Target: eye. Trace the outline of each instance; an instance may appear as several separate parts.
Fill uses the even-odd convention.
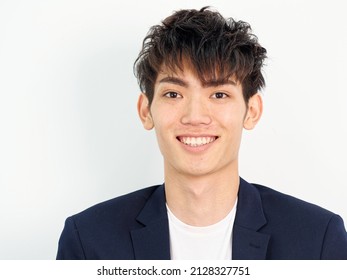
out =
[[[171,91],[166,93],[165,92],[164,96],[170,98],[174,98],[172,99],[177,98],[182,98],[182,97],[179,93]]]
[[[217,92],[213,94],[212,97],[213,98],[217,99],[221,99],[229,97],[226,93],[221,92]]]

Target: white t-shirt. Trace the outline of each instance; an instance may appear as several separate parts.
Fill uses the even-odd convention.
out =
[[[234,206],[230,213],[223,219],[217,223],[209,226],[201,227],[191,226],[184,223],[177,218],[173,214],[167,205],[169,225],[171,260],[201,260],[205,259],[212,260],[230,260],[232,256],[232,231],[235,218],[237,201],[236,201]]]

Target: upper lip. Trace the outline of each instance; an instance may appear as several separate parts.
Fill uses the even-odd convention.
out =
[[[218,137],[218,135],[204,134],[180,134],[182,135],[177,135],[177,138],[182,137],[192,137],[196,138],[201,137]]]

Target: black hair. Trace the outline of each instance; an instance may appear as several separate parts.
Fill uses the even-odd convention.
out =
[[[189,63],[203,83],[217,81],[226,81],[233,75],[242,85],[244,99],[247,103],[250,98],[266,85],[261,71],[266,55],[266,49],[259,44],[256,36],[252,34],[250,25],[242,21],[236,21],[232,18],[225,19],[219,12],[210,10],[208,6],[198,10],[180,10],[163,20],[161,25],[152,26],[143,42],[142,49],[134,64],[134,71],[139,83],[140,89],[148,96],[150,106],[153,99],[154,87],[160,69],[164,66],[173,71],[177,68],[181,70],[184,61]]]

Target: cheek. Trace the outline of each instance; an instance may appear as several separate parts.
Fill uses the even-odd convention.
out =
[[[162,112],[158,110],[157,110],[153,112],[152,116],[154,127],[155,132],[157,137],[158,143],[161,146],[165,146],[165,145],[170,138],[172,138],[173,133],[175,125],[175,121],[172,114],[168,113],[164,111]]]
[[[165,104],[159,104],[158,102],[157,106],[153,106],[151,110],[152,120],[153,118],[154,127],[161,130],[163,129],[167,129],[171,128],[180,121],[180,117],[179,116],[180,114],[178,108]]]
[[[213,114],[215,120],[223,126],[233,130],[241,127],[242,129],[245,115],[245,110],[243,110],[239,108],[226,108],[225,110],[219,109],[221,110],[215,110]]]

